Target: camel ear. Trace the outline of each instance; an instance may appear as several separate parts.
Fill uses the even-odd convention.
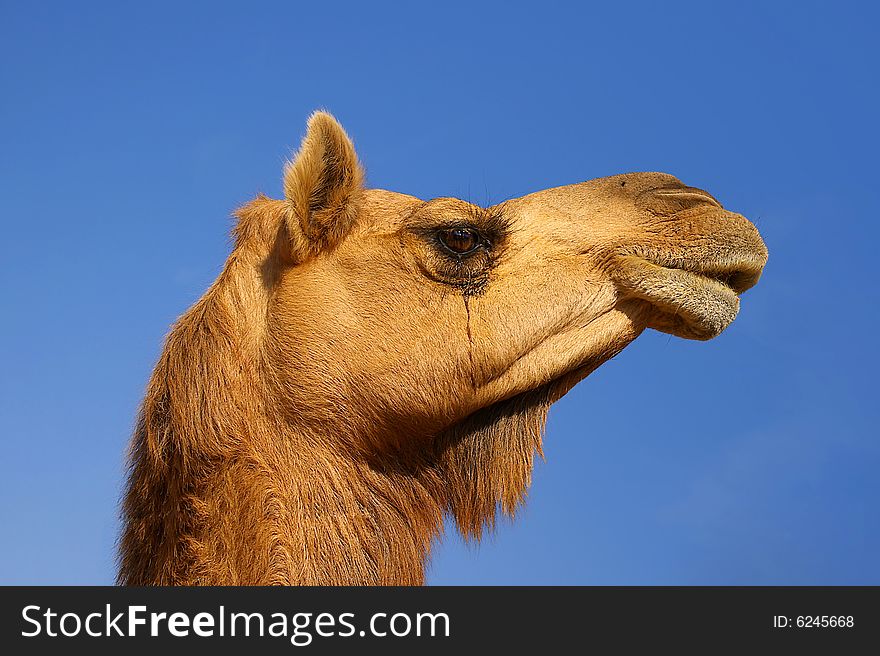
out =
[[[318,111],[309,118],[307,131],[296,157],[285,167],[284,188],[289,207],[287,222],[295,260],[303,260],[322,251],[334,248],[349,232],[355,224],[359,214],[364,181],[364,175],[351,140],[336,120],[328,113]]]

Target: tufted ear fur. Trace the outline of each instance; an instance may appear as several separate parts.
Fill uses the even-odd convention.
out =
[[[320,252],[334,248],[349,232],[356,223],[360,209],[364,180],[364,175],[351,140],[336,120],[329,113],[318,111],[309,118],[307,131],[296,157],[285,167],[284,188],[289,207],[286,219],[294,259],[301,261]]]

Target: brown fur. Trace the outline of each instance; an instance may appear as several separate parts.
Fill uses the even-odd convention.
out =
[[[524,499],[550,405],[649,326],[688,338],[707,339],[721,332],[736,315],[739,294],[756,282],[767,255],[756,229],[745,219],[723,209],[712,197],[663,174],[629,174],[540,192],[484,210],[452,198],[427,202],[397,193],[363,189],[363,173],[350,140],[331,116],[314,114],[298,156],[286,169],[283,201],[260,197],[239,210],[233,251],[216,283],[173,327],[149,384],[131,446],[130,474],[123,509],[119,582],[129,584],[421,584],[430,547],[448,512],[466,537],[477,538],[494,523],[498,509],[511,516]],[[446,230],[473,229],[486,240],[468,257],[453,256],[441,244]]]

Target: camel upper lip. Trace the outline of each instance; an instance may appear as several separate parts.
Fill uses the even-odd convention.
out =
[[[668,256],[641,256],[645,261],[668,269],[676,269],[717,281],[732,290],[739,295],[751,288],[759,281],[763,268],[766,263],[766,253],[756,252],[732,252],[720,254],[709,259],[692,260],[688,258]]]

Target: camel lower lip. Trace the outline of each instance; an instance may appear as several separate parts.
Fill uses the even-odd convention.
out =
[[[628,297],[643,300],[650,304],[656,312],[649,326],[682,337],[694,339],[709,339],[718,335],[731,323],[738,313],[739,299],[736,292],[722,280],[702,274],[680,269],[661,266],[635,256],[622,257],[615,278]]]

